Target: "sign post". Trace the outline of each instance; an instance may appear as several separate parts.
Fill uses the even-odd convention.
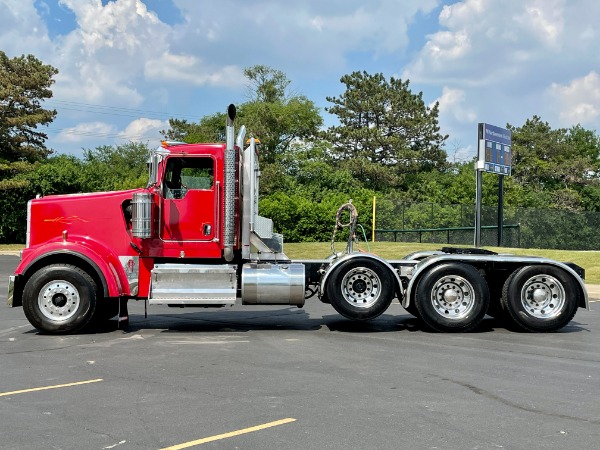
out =
[[[478,156],[476,170],[477,183],[476,190],[476,206],[475,229],[474,243],[476,247],[481,247],[481,214],[482,192],[482,172],[494,173],[499,175],[498,192],[498,246],[502,246],[503,230],[503,176],[511,175],[512,161],[512,140],[511,131],[506,129],[484,123],[479,123],[478,128]]]

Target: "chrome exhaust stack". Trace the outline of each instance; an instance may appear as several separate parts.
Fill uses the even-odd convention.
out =
[[[236,116],[236,109],[234,105],[230,104],[227,110],[226,131],[226,145],[224,163],[224,182],[225,186],[224,201],[224,210],[223,214],[224,220],[224,245],[223,256],[227,262],[232,261],[234,256],[233,249],[235,238],[235,210],[235,159],[235,139],[234,120]]]

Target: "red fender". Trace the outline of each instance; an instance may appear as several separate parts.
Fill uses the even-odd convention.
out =
[[[49,242],[23,250],[21,262],[15,270],[15,275],[25,275],[29,269],[35,266],[46,258],[62,254],[68,254],[85,261],[95,269],[102,282],[106,297],[115,297],[131,295],[127,278],[125,271],[118,258],[110,249],[89,238],[76,236],[69,236],[69,241],[58,240]]]

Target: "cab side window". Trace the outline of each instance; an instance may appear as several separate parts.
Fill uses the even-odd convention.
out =
[[[186,158],[170,158],[167,162],[167,166],[164,179],[164,196],[168,199],[179,199],[184,198],[188,190],[203,190],[212,189],[214,181],[214,162],[212,158],[204,157],[190,157]]]

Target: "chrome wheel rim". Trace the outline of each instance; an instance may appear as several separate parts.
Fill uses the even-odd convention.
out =
[[[525,283],[521,291],[521,303],[525,311],[530,315],[536,318],[546,319],[553,318],[559,315],[564,306],[566,297],[563,285],[554,277],[545,274],[541,274],[529,278]]]
[[[55,280],[46,284],[40,291],[38,298],[38,303],[41,313],[48,319],[54,322],[64,322],[68,320],[76,314],[79,308],[81,301],[79,293],[73,284],[65,280]]]
[[[473,309],[475,304],[475,292],[473,287],[465,278],[455,275],[451,275],[442,278],[436,283],[431,293],[431,302],[436,312],[443,317],[454,320],[464,319]]]
[[[377,302],[381,292],[381,282],[377,273],[370,269],[365,267],[358,267],[349,271],[344,277],[342,281],[342,294],[345,301],[355,307],[362,308],[368,308]]]

